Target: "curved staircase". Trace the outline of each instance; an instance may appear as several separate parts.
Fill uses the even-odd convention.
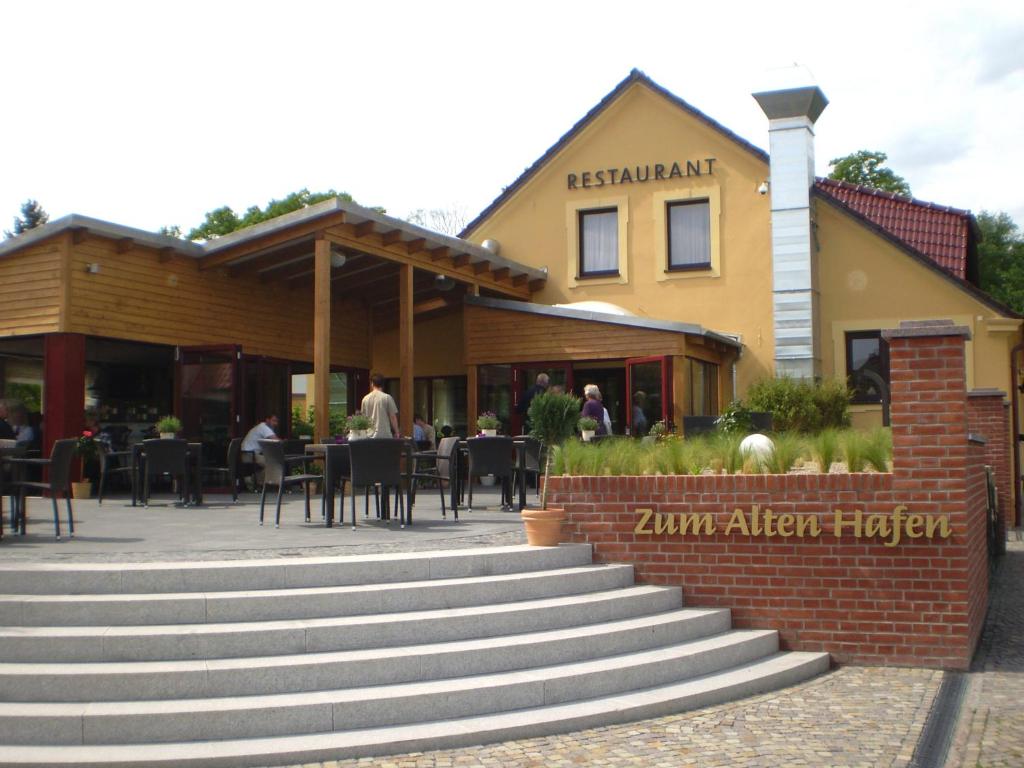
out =
[[[798,682],[828,669],[828,654],[780,653],[775,631],[732,630],[728,610],[684,608],[679,588],[635,585],[630,565],[593,565],[588,545],[564,545],[556,548],[514,547],[349,557],[182,563],[0,565],[0,766],[270,766],[462,746],[573,730],[702,707]]]

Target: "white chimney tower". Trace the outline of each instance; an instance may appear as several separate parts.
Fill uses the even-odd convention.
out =
[[[814,124],[829,102],[816,85],[755,93],[754,97],[769,119],[771,228],[772,232],[773,310],[776,376],[808,378],[820,375],[821,365],[819,330],[819,294],[813,249],[810,195],[814,180]]]

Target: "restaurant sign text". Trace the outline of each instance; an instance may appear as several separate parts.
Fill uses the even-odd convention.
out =
[[[854,539],[882,538],[886,547],[895,547],[904,539],[947,539],[950,535],[949,515],[909,514],[905,505],[897,505],[890,514],[868,514],[860,510],[835,508],[832,513],[833,528],[832,533],[837,540],[848,536]],[[821,518],[813,514],[774,513],[771,508],[754,505],[747,510],[736,508],[721,531],[726,535],[734,534],[748,536],[815,538],[822,536]],[[637,535],[713,535],[719,532],[720,527],[711,513],[657,512],[651,509],[636,509],[637,521],[633,532]]]

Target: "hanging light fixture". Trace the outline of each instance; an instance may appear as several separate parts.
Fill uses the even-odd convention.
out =
[[[434,281],[434,285],[436,290],[444,292],[452,290],[455,286],[455,280],[443,274],[436,274]]]
[[[347,259],[346,255],[341,251],[336,249],[332,249],[330,255],[330,263],[332,268],[338,269],[344,266]]]

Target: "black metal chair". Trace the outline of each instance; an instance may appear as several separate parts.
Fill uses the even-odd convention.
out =
[[[445,438],[437,450],[418,451],[412,454],[413,466],[410,476],[410,505],[414,503],[418,484],[420,480],[436,482],[441,502],[442,519],[446,519],[446,508],[444,496],[444,483],[450,480],[451,453],[456,449],[458,442],[457,438]],[[458,516],[457,506],[453,511],[457,522]],[[442,474],[441,469],[442,461],[447,474]],[[446,440],[451,442],[445,444]]]
[[[186,440],[178,439],[147,439],[142,442],[142,455],[144,478],[142,492],[143,507],[148,507],[152,478],[168,476],[173,480],[180,478],[179,494],[185,506],[189,506],[189,467],[188,444]]]
[[[50,458],[10,458],[7,462],[14,465],[44,467],[49,469],[49,482],[43,482],[28,480],[15,480],[11,485],[18,490],[18,498],[15,506],[16,514],[15,525],[22,535],[25,535],[27,519],[25,499],[27,489],[35,489],[50,492],[53,509],[56,539],[61,539],[58,503],[58,495],[63,493],[67,508],[69,537],[74,538],[74,524],[71,497],[71,467],[76,451],[78,441],[74,437],[55,441]]]
[[[335,489],[340,487],[340,494],[338,516],[339,523],[343,522],[345,486],[351,479],[351,465],[348,445],[333,445],[329,444],[325,446],[324,461],[324,490],[322,500],[323,516],[328,527],[333,526],[334,514],[333,503]]]
[[[515,468],[515,449],[513,437],[480,437],[467,439],[468,459],[468,482],[469,486],[468,511],[472,512],[473,498],[473,477],[492,475],[502,483],[502,507],[511,509],[511,502],[506,506],[505,501],[509,492]]]
[[[401,493],[403,477],[402,458],[407,454],[411,453],[409,444],[403,439],[389,438],[391,439],[366,439],[349,442],[349,448],[351,467],[351,501],[352,529],[356,528],[355,498],[357,488],[367,488],[380,486],[386,499],[388,488],[395,488],[396,502],[400,511],[400,525],[404,529],[406,521],[406,512]],[[365,496],[365,513],[368,514],[368,492]],[[385,515],[389,523],[391,516]]]
[[[305,496],[305,521],[310,522],[310,482],[323,480],[323,474],[305,473],[294,475],[289,475],[289,462],[286,457],[285,447],[280,440],[259,440],[259,444],[265,460],[264,473],[264,481],[260,501],[259,524],[263,526],[265,501],[268,486],[276,486],[278,491],[276,505],[275,528],[279,528],[281,506],[283,494],[288,485],[303,484]]]
[[[14,475],[11,467],[4,464],[4,459],[16,458],[24,455],[24,449],[18,446],[15,440],[0,439],[0,540],[3,535],[3,496],[10,493],[11,521],[11,529],[16,531],[16,512],[17,506],[15,490],[13,486]]]
[[[242,438],[233,438],[228,445],[226,460],[227,466],[223,467],[204,467],[203,471],[207,473],[222,475],[228,482],[231,488],[232,498],[233,502],[237,502],[240,478],[239,474]]]
[[[521,461],[517,461],[515,469],[516,481],[515,486],[520,489],[520,507],[525,506],[525,495],[526,479],[532,476],[535,480],[536,494],[540,496],[540,477],[542,473],[543,445],[540,440],[528,435],[515,437],[515,441],[523,445],[520,449],[523,453]]]
[[[97,453],[100,472],[97,491],[97,502],[101,505],[108,476],[124,475],[130,483],[132,470],[131,461],[131,451],[112,451],[102,442],[96,440]]]

